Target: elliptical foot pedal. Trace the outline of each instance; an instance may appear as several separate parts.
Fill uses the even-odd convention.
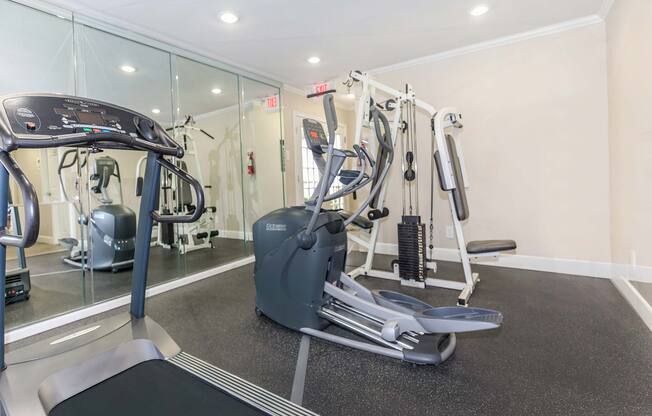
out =
[[[443,333],[454,333],[469,332],[493,329],[500,327],[503,321],[503,316],[500,312],[489,309],[466,307],[441,307],[426,309],[415,313],[414,316],[425,329],[430,332]]]
[[[62,238],[58,240],[61,245],[68,249],[71,249],[75,247],[79,244],[78,240],[74,238]]]
[[[433,306],[411,296],[398,292],[386,290],[375,290],[371,292],[376,303],[381,306],[401,312],[411,314],[425,310],[433,309]]]

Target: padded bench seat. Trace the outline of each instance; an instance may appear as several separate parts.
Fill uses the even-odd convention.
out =
[[[362,216],[357,216],[352,223],[356,226],[362,229],[369,230],[373,228],[373,222]],[[351,211],[341,210],[337,212],[343,220],[349,219],[353,214]]]
[[[500,252],[513,250],[517,248],[516,242],[512,240],[481,240],[477,241],[472,241],[468,243],[466,247],[467,253],[471,255],[476,254],[483,254],[495,252]]]

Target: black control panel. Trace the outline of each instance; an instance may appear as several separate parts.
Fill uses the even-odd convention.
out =
[[[14,135],[21,136],[57,136],[75,133],[116,133],[127,134],[133,137],[140,137],[134,121],[136,117],[142,120],[143,116],[130,112],[124,109],[95,101],[75,97],[59,96],[24,95],[5,99],[2,104],[10,127]]]
[[[303,126],[306,142],[311,151],[318,154],[324,154],[328,146],[328,140],[321,123],[315,120],[309,119],[303,119]]]

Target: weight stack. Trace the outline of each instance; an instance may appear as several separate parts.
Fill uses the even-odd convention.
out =
[[[427,274],[426,261],[426,235],[425,224],[421,223],[421,216],[402,216],[402,223],[398,223],[398,256],[399,274],[400,278],[408,280],[413,280],[421,282],[425,280]]]

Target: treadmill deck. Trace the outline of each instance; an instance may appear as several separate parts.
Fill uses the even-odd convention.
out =
[[[158,359],[143,362],[76,395],[55,406],[49,414],[51,416],[85,416],[90,415],[99,416],[120,415],[124,416],[159,415],[182,415],[205,416],[212,415],[255,416],[268,414],[227,394],[200,378],[167,361]]]

